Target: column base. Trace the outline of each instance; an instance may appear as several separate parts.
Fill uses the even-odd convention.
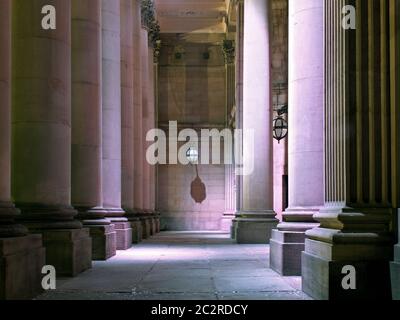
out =
[[[302,279],[303,291],[314,299],[321,300],[368,300],[372,299],[381,300],[391,300],[391,289],[389,263],[385,260],[364,260],[366,259],[354,260],[351,259],[351,252],[366,252],[367,248],[360,246],[349,245],[345,250],[349,252],[348,258],[338,261],[319,256],[309,252],[309,246],[313,252],[320,251],[324,256],[327,251],[331,251],[334,245],[322,243],[308,239],[306,241],[306,252],[302,252]],[[356,270],[356,290],[345,290],[342,285],[342,280],[348,273],[342,273],[343,267],[348,265],[353,266]],[[385,253],[386,247],[380,248],[374,248]]]
[[[139,217],[142,225],[142,239],[146,239],[150,238],[151,234],[151,228],[150,224],[149,217],[143,215]]]
[[[115,229],[113,223],[108,225],[100,225],[96,226],[96,225],[91,226],[85,225],[90,231],[90,235],[92,239],[92,259],[96,261],[103,261],[107,260],[116,255],[117,246],[116,235]]]
[[[235,217],[235,216],[234,212],[225,212],[223,215],[221,222],[221,231],[224,232],[231,233],[232,221]]]
[[[301,254],[305,247],[304,243],[305,241],[305,232],[297,232],[281,231],[274,229],[276,230],[272,230],[272,237],[270,241],[270,268],[283,276],[301,276]]]
[[[136,217],[128,217],[129,223],[130,221],[130,226],[132,230],[132,242],[133,244],[137,244],[141,242],[142,240],[142,225],[140,219]]]
[[[43,292],[41,282],[43,276],[41,272],[43,267],[46,263],[45,258],[46,256],[45,249],[42,245],[42,239],[41,235],[28,235],[23,237],[0,239],[0,300],[16,300],[31,299]]]
[[[109,218],[110,221],[114,226],[116,234],[116,246],[117,250],[126,250],[131,248],[132,244],[132,233],[131,224],[128,220],[127,218]]]
[[[283,222],[279,224],[277,229],[272,231],[272,238],[270,244],[270,267],[281,275],[284,276],[301,276],[301,255],[305,248],[305,232],[320,225],[313,220],[313,215],[319,211],[319,208],[309,207],[290,207],[283,214]]]
[[[392,296],[394,300],[400,300],[400,244],[399,244],[395,246],[395,261],[390,263],[391,274],[392,292]]]
[[[71,276],[73,277],[86,270],[92,268],[92,241],[88,227],[83,229],[61,230],[44,230],[41,232],[43,237],[43,242],[46,249],[46,263],[55,267],[57,272],[57,276]]]
[[[126,212],[120,208],[107,208],[107,218],[114,226],[116,234],[116,242],[117,250],[126,250],[132,247],[132,230],[130,224],[125,216]]]
[[[276,213],[272,211],[246,212],[241,212],[236,216],[235,220],[235,238],[237,243],[242,244],[269,244],[273,229],[277,227],[279,221],[275,217]]]
[[[156,224],[156,233],[160,233],[161,231],[161,226],[160,215],[157,211],[157,214],[155,218]]]

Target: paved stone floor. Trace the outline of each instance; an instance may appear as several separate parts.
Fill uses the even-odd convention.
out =
[[[301,277],[282,277],[270,269],[268,264],[269,246],[265,245],[238,245],[233,243],[226,234],[207,232],[164,232],[126,251],[119,251],[117,256],[105,262],[95,262],[92,269],[74,278],[57,280],[57,290],[43,294],[37,299],[62,300],[198,300],[206,299],[213,300],[300,300],[309,299],[301,290]]]

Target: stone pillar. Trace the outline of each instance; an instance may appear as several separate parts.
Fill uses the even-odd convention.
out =
[[[132,231],[129,223],[121,206],[121,136],[122,132],[121,113],[121,30],[120,22],[121,16],[120,0],[102,0],[102,99],[102,109],[103,115],[102,119],[103,177],[103,205],[107,212],[106,217],[115,225],[115,229],[117,236],[117,250],[125,250],[131,247],[132,241]]]
[[[396,152],[389,152],[388,140],[392,137],[393,151],[399,150],[396,135],[390,133],[397,131],[398,123],[391,123],[398,113],[398,106],[391,105],[387,77],[396,65],[387,59],[389,46],[387,39],[386,21],[390,11],[386,1],[357,1],[357,24],[355,30],[342,28],[342,8],[348,2],[344,0],[326,0],[324,4],[325,49],[324,66],[324,122],[324,171],[325,175],[324,206],[313,218],[322,225],[306,232],[305,250],[302,255],[303,290],[313,298],[334,300],[345,299],[391,299],[389,263],[393,255],[393,242],[389,227],[394,209],[398,207],[397,184],[391,180],[396,174],[398,163]],[[355,277],[356,285],[354,289],[346,288],[343,283],[350,284],[344,277]],[[383,27],[380,32],[376,32],[376,28],[380,23]]]
[[[71,205],[71,2],[62,0],[38,1],[15,0],[13,4],[13,88],[12,103],[13,107],[12,194],[17,206],[21,209],[23,222],[32,232],[42,233],[46,252],[46,263],[56,267],[57,275],[75,275],[91,267],[92,256],[91,251],[92,244],[88,229],[82,227],[81,221],[75,220],[76,212]],[[43,5],[53,5],[57,13],[56,30],[46,30],[41,27]]]
[[[150,200],[149,191],[150,167],[146,159],[146,146],[147,148],[146,136],[148,128],[149,110],[149,88],[148,90],[149,82],[149,73],[148,69],[149,65],[148,58],[149,60],[149,50],[148,31],[146,27],[142,25],[141,34],[141,80],[142,102],[142,114],[141,137],[140,160],[142,163],[142,184],[143,188],[142,195],[142,213],[141,217],[142,225],[142,236],[145,240],[151,236]]]
[[[72,7],[72,203],[79,213],[79,217],[83,222],[84,226],[89,228],[92,239],[92,248],[93,260],[106,260],[116,254],[116,234],[113,226],[105,217],[107,211],[103,209],[102,196],[102,128],[101,79],[101,0],[72,0]]]
[[[133,0],[121,0],[121,86],[122,132],[122,206],[127,215],[133,214],[134,208],[134,183],[133,179],[134,161],[134,146],[133,142],[134,132],[134,101],[134,88],[133,61],[134,57],[133,50],[134,43],[133,28],[134,18],[133,13],[133,7],[135,4]]]
[[[270,265],[272,269],[285,276],[301,275],[301,253],[304,249],[305,231],[318,226],[313,220],[313,216],[324,204],[323,183],[323,44],[323,2],[319,0],[289,0],[289,116],[289,207],[283,214],[283,221],[272,234],[270,253]]]
[[[243,127],[243,117],[242,119],[243,111],[243,48],[244,26],[244,0],[236,0],[235,4],[236,16],[236,28],[235,51],[235,97],[236,103],[235,126],[236,130],[241,130]],[[242,204],[242,184],[243,180],[241,175],[238,175],[236,171],[238,159],[236,159],[237,154],[235,150],[235,196],[236,200],[235,207],[235,216],[240,217],[240,211]],[[231,229],[231,238],[236,240],[237,220],[233,218]],[[235,136],[235,149],[239,146],[241,147],[243,143],[242,136]]]
[[[139,243],[142,239],[142,224],[139,217],[141,210],[141,199],[142,187],[141,179],[142,169],[142,164],[140,156],[139,143],[140,139],[138,135],[141,133],[141,113],[142,103],[141,80],[141,17],[141,0],[133,0],[132,7],[133,13],[132,34],[133,76],[133,133],[132,137],[133,149],[133,164],[134,162],[132,181],[133,179],[133,212],[128,214],[128,218],[131,224],[132,232],[132,239],[133,243]]]
[[[268,243],[271,236],[272,229],[276,227],[277,223],[273,209],[273,191],[272,148],[273,144],[272,137],[272,101],[271,94],[269,33],[270,27],[270,1],[262,0],[245,0],[244,5],[243,67],[243,94],[242,117],[243,139],[243,173],[241,190],[242,196],[240,209],[236,217],[236,242],[241,243]]]
[[[28,230],[22,225],[15,223],[15,219],[21,212],[16,209],[11,200],[11,0],[0,1],[0,51],[2,55],[0,62],[0,175],[0,273],[0,300],[11,299],[30,299],[41,292],[41,269],[45,263],[45,251],[42,245],[42,239],[41,235],[28,235]]]
[[[227,40],[223,45],[226,67],[226,126],[229,127],[235,126],[230,123],[235,105],[235,46],[233,40]],[[231,232],[232,221],[235,216],[236,203],[235,190],[235,168],[234,164],[225,164],[225,209],[221,223],[221,230],[227,232]]]
[[[390,62],[394,67],[390,71],[390,82],[392,90],[391,101],[391,105],[394,113],[391,117],[393,125],[393,137],[397,146],[395,153],[394,163],[396,163],[398,173],[400,170],[400,165],[398,160],[400,151],[399,140],[394,137],[399,137],[399,128],[398,124],[400,120],[400,113],[398,107],[400,100],[400,32],[398,31],[400,27],[400,1],[396,0],[389,3],[390,41]],[[400,212],[398,208],[397,213],[398,217],[397,228],[397,236],[399,243],[394,248],[394,260],[391,264],[391,274],[392,294],[393,300],[400,300]],[[394,207],[400,207],[399,202]],[[398,188],[397,192],[398,196],[400,192]],[[386,60],[381,63],[385,64]]]
[[[153,45],[151,42],[148,52],[148,102],[147,106],[148,112],[147,125],[147,129],[145,133],[145,138],[148,131],[153,129],[156,127],[155,116],[155,82],[154,55],[154,50]],[[155,198],[156,192],[156,167],[153,165],[151,165],[146,161],[148,167],[149,175],[148,189],[149,197],[148,201],[149,203],[149,211],[151,215],[151,234],[153,235],[157,233],[156,208]],[[147,148],[151,144],[148,142],[146,142],[146,147],[144,151],[144,157],[146,157]]]

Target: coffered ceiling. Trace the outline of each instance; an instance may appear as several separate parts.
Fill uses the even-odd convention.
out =
[[[157,15],[161,28],[161,33],[222,33],[226,31],[225,18],[227,14],[229,4],[229,0],[155,0]]]

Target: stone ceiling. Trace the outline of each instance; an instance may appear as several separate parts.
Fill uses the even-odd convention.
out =
[[[157,15],[161,28],[161,33],[224,33],[226,30],[225,17],[227,14],[229,0],[155,0]]]

